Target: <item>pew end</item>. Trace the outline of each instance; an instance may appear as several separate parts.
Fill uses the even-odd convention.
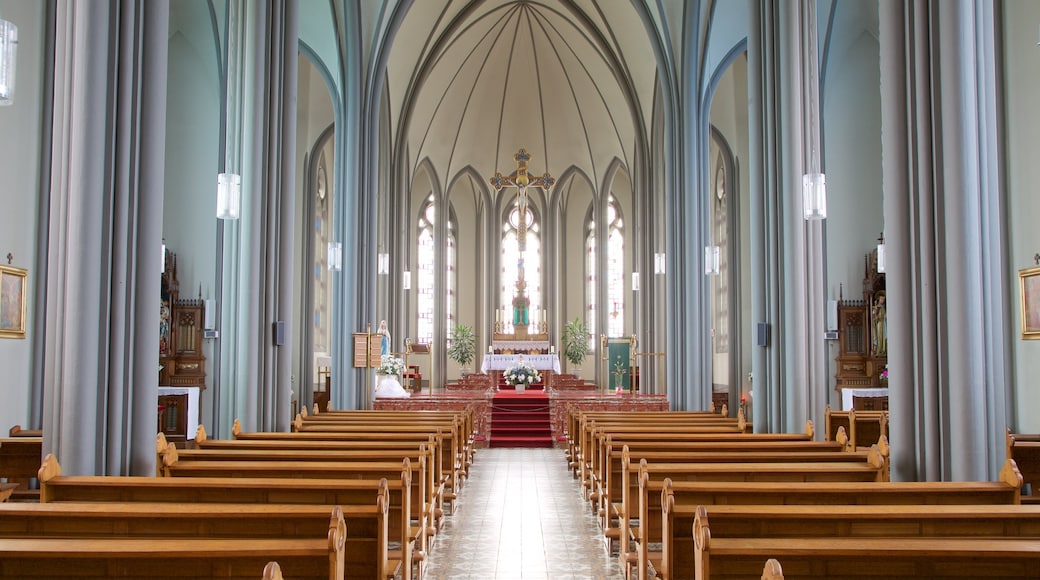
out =
[[[264,568],[262,576],[262,580],[283,580],[281,569],[279,565],[276,561],[271,561]]]
[[[771,558],[765,563],[761,580],[784,580],[782,568],[779,562],[775,559]]]
[[[204,425],[200,424],[196,430],[195,441],[197,446],[200,443],[204,443],[208,439],[208,435]]]
[[[235,418],[233,422],[232,431],[232,438],[237,439],[242,432],[242,427],[240,419]]]

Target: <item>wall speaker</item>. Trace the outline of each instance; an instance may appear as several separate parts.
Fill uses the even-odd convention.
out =
[[[838,314],[837,312],[838,304],[836,300],[827,300],[826,319],[826,331],[838,331]]]
[[[770,331],[769,324],[764,322],[756,323],[755,335],[756,339],[756,346],[766,347],[769,346],[769,337]]]
[[[284,346],[286,342],[286,326],[284,321],[277,321],[273,323],[273,344],[276,346]]]
[[[215,329],[216,305],[215,299],[206,299],[204,302],[204,330],[211,330]]]

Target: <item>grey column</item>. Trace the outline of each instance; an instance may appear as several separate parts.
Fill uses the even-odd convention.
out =
[[[52,116],[50,213],[48,226],[48,278],[44,367],[44,452],[55,454],[67,474],[154,475],[154,440],[157,427],[159,264],[161,238],[168,19],[168,2],[124,3],[101,0],[57,3],[55,13],[55,78]]]
[[[893,476],[900,479],[991,480],[1003,458],[1003,429],[1006,424],[1009,294],[1002,273],[1008,271],[1003,216],[1006,204],[1000,192],[996,156],[999,141],[993,8],[988,2],[930,2],[907,3],[883,2],[881,12],[883,158],[886,232],[892,260],[888,270],[889,320],[889,367],[894,379],[890,394]]]
[[[298,46],[296,1],[269,1],[262,4],[250,2],[241,5],[244,22],[232,22],[231,29],[239,32],[244,41],[242,59],[229,65],[229,85],[242,85],[242,102],[229,102],[229,108],[238,109],[228,116],[241,118],[241,124],[229,123],[228,143],[235,158],[229,169],[241,166],[243,196],[241,220],[225,228],[224,261],[229,273],[224,287],[225,315],[221,365],[222,387],[229,392],[219,394],[223,413],[230,411],[241,420],[244,430],[288,430],[291,386],[292,270],[295,179],[295,128]],[[275,340],[276,324],[284,328],[284,344],[278,345]]]

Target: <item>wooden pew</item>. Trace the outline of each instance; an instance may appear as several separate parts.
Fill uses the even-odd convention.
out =
[[[695,577],[693,532],[695,521],[710,522],[712,539],[722,538],[891,537],[1040,537],[1040,506],[1004,505],[942,505],[853,505],[845,506],[823,505],[699,505],[683,512],[683,517],[672,516],[671,520],[677,527],[663,536],[661,565],[656,571],[659,578],[672,580]],[[664,497],[665,525],[669,525],[669,498]]]
[[[1040,578],[1040,543],[1034,539],[983,537],[966,538],[930,537],[750,538],[713,538],[708,522],[698,522],[694,530],[696,579],[746,578],[757,570],[764,558],[783,560],[787,575],[799,578],[869,577],[874,578]]]
[[[672,545],[669,555],[648,553],[638,568],[644,572],[650,564],[657,570],[666,570],[675,563],[665,564],[664,559],[674,554],[676,558],[683,558],[693,548],[689,536],[697,506],[706,505],[708,510],[722,506],[822,506],[933,505],[937,506],[982,505],[1018,505],[1022,478],[1013,462],[1009,461],[1002,468],[999,481],[989,482],[888,482],[878,483],[816,482],[794,483],[757,482],[737,483],[674,482],[670,479],[652,480],[647,476],[640,476],[639,507],[640,529],[642,546],[660,540],[663,551]],[[660,530],[660,539],[650,533]]]
[[[42,460],[42,437],[28,436],[15,436],[17,437],[0,438],[0,478],[6,478],[8,483],[18,484],[9,498],[13,501],[37,501],[40,493],[35,484],[36,473]]]
[[[19,425],[13,425],[9,431],[9,437],[33,437],[42,438],[43,434],[42,429],[24,429]]]
[[[832,410],[828,404],[825,411],[826,435],[827,440],[833,440],[839,427],[844,427],[848,436],[848,444],[854,449],[861,447],[868,448],[879,441],[881,437],[888,437],[888,411],[851,411]]]
[[[432,431],[426,428],[396,428],[389,430],[366,428],[351,428],[337,425],[321,426],[310,426],[307,430],[288,433],[266,432],[243,432],[240,423],[236,418],[232,430],[234,439],[251,440],[272,440],[283,439],[325,441],[423,441],[432,434],[439,440],[440,460],[445,479],[445,488],[444,499],[452,503],[461,485],[461,458],[460,436],[452,429],[439,428]]]
[[[303,413],[302,422],[331,422],[375,425],[380,426],[391,424],[428,424],[432,426],[450,426],[453,422],[458,421],[464,465],[463,470],[472,462],[474,439],[476,435],[476,405],[469,405],[465,410],[438,411],[434,410],[424,411],[355,410],[349,411],[337,411],[329,410],[309,417]]]
[[[661,505],[650,506],[649,482],[653,480],[696,483],[721,483],[727,486],[743,483],[767,483],[771,485],[789,485],[801,483],[835,483],[847,485],[866,484],[883,484],[884,460],[875,445],[863,463],[847,462],[787,463],[772,462],[750,463],[650,463],[641,458],[638,467],[638,496],[633,498],[627,493],[631,486],[625,486],[619,511],[619,559],[624,569],[636,564],[640,580],[644,580],[651,556],[648,547],[651,543],[660,543],[663,526],[660,520],[662,512]],[[634,463],[630,460],[623,461],[623,477],[627,479]],[[632,514],[637,514],[639,524],[636,530],[630,530],[629,520]],[[628,538],[634,539],[636,544],[634,551],[629,551]]]
[[[387,497],[387,513],[388,539],[392,542],[382,569],[388,573],[383,576],[399,574],[407,580],[411,578],[412,544],[409,540],[408,516],[411,502],[412,473],[407,461],[395,479],[374,480],[354,479],[323,480],[315,479],[195,477],[191,478],[115,476],[64,476],[56,459],[48,453],[39,471],[42,503],[71,502],[147,502],[185,504],[235,503],[313,505],[370,505],[379,491],[385,486]]]
[[[201,541],[217,538],[324,538],[328,534],[330,513],[333,519],[345,520],[344,570],[349,578],[379,579],[384,577],[388,546],[387,532],[388,493],[385,484],[376,494],[374,504],[345,506],[269,504],[181,504],[138,502],[11,504],[0,505],[0,538],[59,537],[96,538],[107,537],[159,538],[195,538]]]
[[[632,458],[643,459],[650,463],[773,462],[853,462],[865,464],[869,461],[869,451],[853,452],[841,451],[845,447],[837,442],[786,442],[782,441],[746,442],[733,441],[716,443],[706,442],[675,443],[670,441],[663,451],[653,444],[647,443],[619,442],[620,449],[616,448],[614,442],[608,439],[601,495],[597,509],[605,535],[611,543],[619,537],[619,527],[614,525],[614,520],[623,517],[624,498],[635,498],[638,491],[638,470],[631,467]],[[882,451],[882,458],[887,466],[886,453]],[[883,471],[882,479],[887,480],[887,471]],[[629,489],[627,493],[621,488],[627,485]],[[629,468],[625,469],[625,463],[629,461]]]
[[[1015,461],[1021,471],[1024,482],[1029,488],[1029,493],[1022,496],[1023,503],[1035,503],[1040,504],[1040,435],[1013,434],[1009,428],[1006,435],[1007,458]]]
[[[9,578],[112,578],[116,577],[135,578],[206,577],[254,580],[272,558],[276,559],[292,578],[339,580],[345,577],[344,554],[346,531],[342,513],[334,511],[325,537],[295,538],[189,538],[81,537],[7,538],[0,541],[0,577]]]
[[[407,457],[400,461],[310,461],[299,460],[287,461],[268,460],[240,461],[208,461],[204,460],[180,461],[177,448],[171,444],[163,456],[164,476],[168,478],[283,479],[344,480],[378,480],[392,477],[403,472],[410,472],[411,488],[402,505],[400,518],[390,522],[390,537],[404,544],[418,546],[412,555],[421,567],[427,553],[430,535],[426,509],[428,502],[426,484],[426,457],[421,454],[415,468]]]
[[[398,461],[407,458],[418,467],[413,480],[419,489],[413,496],[415,500],[413,508],[423,510],[428,526],[426,535],[435,535],[443,515],[440,505],[443,486],[437,487],[435,470],[429,468],[434,462],[434,452],[421,442],[409,442],[401,447],[361,449],[350,448],[334,449],[319,446],[305,449],[284,446],[278,449],[250,449],[232,446],[224,449],[217,449],[207,446],[201,449],[177,449],[172,443],[167,443],[164,435],[160,432],[157,436],[157,475],[166,476],[170,464],[200,461],[311,461],[318,462],[341,461],[345,462],[358,461],[372,462]]]

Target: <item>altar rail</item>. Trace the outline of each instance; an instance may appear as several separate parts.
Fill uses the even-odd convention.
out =
[[[639,395],[591,394],[579,392],[564,392],[550,389],[550,410],[552,434],[554,441],[560,441],[565,435],[568,410],[625,412],[630,411],[669,411],[669,404],[665,395]],[[494,389],[481,392],[467,391],[430,395],[414,395],[410,398],[392,399],[375,399],[374,408],[378,410],[460,410],[471,404],[475,404],[475,429],[478,446],[485,446],[489,436],[491,400],[494,394]]]

